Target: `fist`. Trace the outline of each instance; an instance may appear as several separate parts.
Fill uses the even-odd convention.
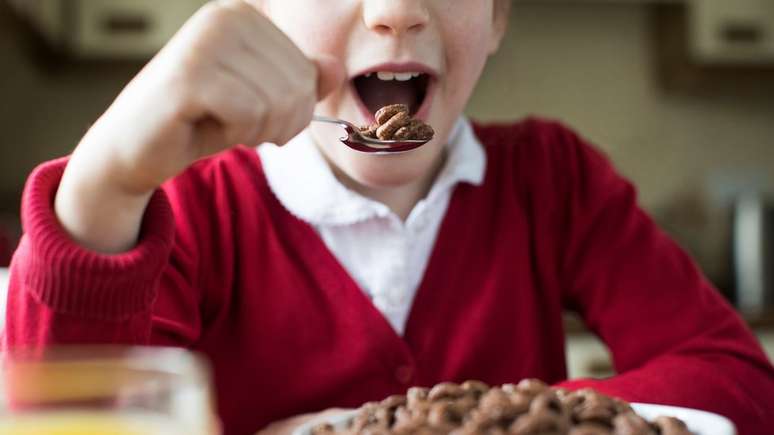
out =
[[[173,38],[124,90],[107,112],[95,125],[76,151],[103,166],[105,176],[131,192],[151,191],[198,159],[238,144],[254,145],[264,142],[283,144],[303,130],[310,122],[317,99],[345,78],[340,66],[329,58],[313,60],[308,58],[251,3],[241,0],[223,0],[209,3],[194,15]]]

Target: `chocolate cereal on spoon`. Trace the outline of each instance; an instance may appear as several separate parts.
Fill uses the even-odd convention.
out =
[[[433,138],[434,129],[420,120],[410,118],[408,106],[401,104],[392,104],[378,110],[375,115],[376,122],[370,126],[364,127],[359,127],[345,120],[323,116],[315,115],[313,121],[340,125],[345,128],[348,135],[339,139],[343,144],[355,150],[366,153],[383,154],[392,154],[408,152],[420,147]]]
[[[360,132],[365,136],[376,139],[388,141],[395,140],[399,141],[406,140],[430,140],[434,135],[434,131],[432,127],[420,120],[411,118],[409,106],[402,104],[394,104],[383,107],[376,112],[375,117],[376,122],[369,126],[361,128]]]

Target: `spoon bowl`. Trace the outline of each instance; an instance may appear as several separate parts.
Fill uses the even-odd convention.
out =
[[[385,154],[389,154],[402,153],[413,150],[429,142],[429,140],[381,140],[368,137],[363,135],[357,126],[347,121],[335,118],[320,116],[314,116],[312,121],[334,124],[344,127],[348,136],[340,138],[341,142],[354,150],[366,153]]]

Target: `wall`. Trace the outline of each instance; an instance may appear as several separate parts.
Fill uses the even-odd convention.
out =
[[[756,97],[695,97],[664,94],[655,78],[647,7],[639,5],[553,5],[532,3],[515,5],[510,31],[499,54],[493,58],[470,105],[469,113],[482,120],[501,120],[537,114],[563,120],[605,150],[622,172],[639,186],[643,205],[687,247],[696,254],[702,265],[719,281],[725,279],[727,223],[723,200],[734,185],[755,183],[770,188],[774,182],[774,98],[767,94]],[[23,48],[24,42],[0,7],[0,197],[13,205],[26,175],[37,162],[67,153],[135,71],[136,65],[76,69],[57,73],[38,69]]]
[[[4,2],[0,1],[0,99],[0,211],[7,211],[16,207],[18,196],[26,176],[37,163],[66,154],[72,149],[89,126],[107,107],[114,97],[137,70],[138,65],[110,65],[58,68],[43,64],[41,59],[30,50],[32,45],[10,14]]]

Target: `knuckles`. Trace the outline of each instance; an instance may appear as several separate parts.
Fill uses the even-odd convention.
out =
[[[219,0],[217,1],[212,1],[204,5],[196,14],[207,24],[215,26],[228,24],[232,18],[233,10],[230,4],[235,2]]]
[[[163,69],[170,73],[168,80],[176,89],[177,110],[173,117],[190,119],[192,114],[211,114],[217,100],[219,107],[223,107],[224,89],[220,89],[216,79],[219,68],[216,59],[234,55],[228,61],[239,62],[238,56],[248,55],[235,45],[228,46],[238,38],[229,41],[229,29],[234,27],[241,14],[247,12],[257,15],[255,10],[245,12],[246,8],[256,8],[243,0],[216,0],[208,3],[200,9],[192,20],[191,27],[182,49],[173,51],[178,54],[166,58]],[[270,134],[280,141],[288,140],[311,120],[316,100],[318,71],[314,63],[306,58],[294,45],[289,44],[293,53],[284,58],[283,74],[270,73],[271,80],[258,78],[251,86],[257,85],[262,91],[253,100],[245,101],[245,97],[230,99],[228,112],[234,119],[225,120],[226,134],[230,140],[244,143],[254,141],[257,130],[259,136]],[[279,68],[279,65],[267,65],[267,68]],[[270,46],[267,50],[278,49]]]

